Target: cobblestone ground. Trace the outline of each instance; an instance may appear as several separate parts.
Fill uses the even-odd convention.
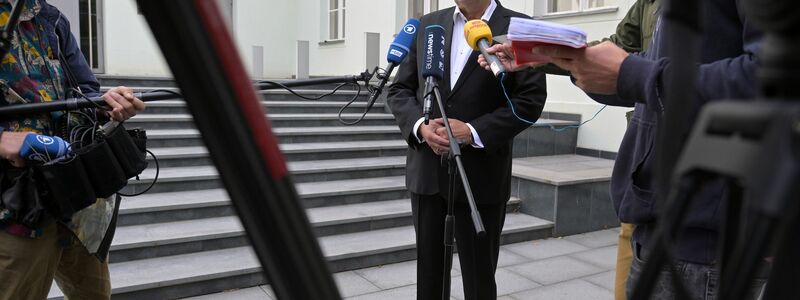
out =
[[[540,299],[556,300],[563,299],[575,300],[584,299],[613,299],[614,270],[616,259],[618,228],[558,238],[532,241],[502,246],[496,276],[498,287],[498,299],[515,299],[519,300]],[[416,286],[416,260],[400,263],[350,271],[335,274],[335,278],[343,297],[347,299],[383,299],[394,300],[415,298]],[[269,286],[256,287],[190,298],[194,300],[250,299],[275,299]],[[459,264],[455,260],[454,265],[451,295],[453,299],[464,299]]]

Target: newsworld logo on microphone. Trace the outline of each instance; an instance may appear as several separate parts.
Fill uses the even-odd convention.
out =
[[[426,62],[425,60],[426,68],[429,70],[433,68],[432,64],[433,62],[433,58],[434,52],[433,48],[434,42],[434,34],[430,32],[427,36],[426,51]]]

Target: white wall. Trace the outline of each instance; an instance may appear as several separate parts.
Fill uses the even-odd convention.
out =
[[[138,10],[134,0],[105,0],[104,5],[104,34],[106,74],[112,75],[165,77],[170,76],[168,68],[148,26],[143,16],[138,14]]]
[[[385,54],[399,28],[395,28],[395,13],[396,5],[393,0],[348,0],[346,10],[345,40],[341,43],[319,44],[322,40],[321,23],[327,22],[327,11],[320,13],[328,7],[319,0],[299,0],[297,9],[301,12],[311,12],[297,17],[297,39],[310,41],[310,75],[315,76],[336,76],[358,74],[366,69],[365,60],[365,32],[373,32],[380,33],[380,52],[382,67],[386,65]]]
[[[296,55],[297,26],[294,26],[296,19],[305,18],[298,15],[297,5],[296,1],[274,0],[234,0],[233,26],[235,40],[244,64],[249,72],[253,72],[253,46],[260,46],[264,48],[264,73],[262,77],[271,78],[291,78],[294,74]]]

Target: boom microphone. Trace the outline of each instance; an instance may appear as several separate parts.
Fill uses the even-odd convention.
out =
[[[425,85],[425,95],[423,109],[424,124],[429,124],[432,103],[433,89],[437,87],[438,81],[442,79],[444,75],[444,60],[445,30],[442,26],[436,25],[430,25],[425,28],[425,42],[424,57],[422,75],[426,80]]]
[[[385,74],[382,76],[378,75],[378,78],[381,80],[377,88],[370,98],[368,102],[366,110],[369,111],[382,92],[383,89],[388,81],[393,69],[403,61],[409,52],[414,40],[418,28],[420,24],[419,20],[412,18],[410,18],[395,38],[389,49],[387,56],[388,65]]]
[[[466,23],[464,27],[464,32],[467,43],[471,47],[476,51],[480,51],[481,53],[489,64],[494,75],[499,78],[501,73],[502,74],[506,72],[502,64],[496,56],[488,53],[486,49],[490,47],[493,39],[491,30],[487,23],[481,20],[478,19],[472,20]]]

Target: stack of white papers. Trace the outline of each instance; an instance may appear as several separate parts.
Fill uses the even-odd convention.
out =
[[[531,42],[561,45],[576,48],[580,48],[586,46],[586,32],[577,27],[550,22],[533,20],[524,18],[512,17],[510,23],[508,34],[508,40],[515,42]]]

